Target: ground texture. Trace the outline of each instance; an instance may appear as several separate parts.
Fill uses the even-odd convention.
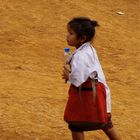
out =
[[[123,140],[140,140],[140,92],[140,71],[140,29],[139,0],[83,0],[38,0],[0,0],[0,140],[70,140],[71,138],[67,125],[63,120],[63,114],[68,95],[67,94],[68,87],[61,78],[63,63],[63,48],[67,46],[65,39],[66,33],[66,24],[73,16],[86,16],[99,21],[100,26],[97,30],[94,46],[98,53],[109,86],[111,90],[112,104],[112,112],[114,124],[119,131]],[[107,140],[107,136],[101,131],[86,132],[86,140]],[[124,12],[124,15],[117,15],[118,10]]]

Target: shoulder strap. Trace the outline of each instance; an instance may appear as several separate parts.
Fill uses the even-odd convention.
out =
[[[92,79],[92,83],[93,95],[93,102],[97,101],[96,100],[96,93],[97,95],[96,88],[96,84],[98,81],[98,73],[96,72],[95,76],[96,74],[95,79]],[[83,103],[82,97],[81,94],[81,84],[79,87],[79,95],[81,103]],[[93,53],[94,54],[92,46],[90,44],[90,47]]]
[[[96,89],[96,84],[98,81],[98,73],[96,72],[95,76],[96,74],[95,79],[92,79],[92,83],[93,95],[93,101],[95,101],[96,95],[97,94]],[[93,48],[90,44],[90,47],[94,55],[94,53]]]

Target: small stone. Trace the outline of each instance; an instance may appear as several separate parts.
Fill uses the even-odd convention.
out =
[[[124,15],[124,13],[120,11],[116,12],[118,15]]]

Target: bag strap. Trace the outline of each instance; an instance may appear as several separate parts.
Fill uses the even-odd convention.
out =
[[[96,93],[97,95],[96,88],[96,82],[98,82],[98,73],[96,72],[95,76],[96,74],[95,79],[92,79],[92,83],[93,95],[93,100],[95,103],[96,99],[95,101],[96,97]],[[94,53],[93,48],[90,44],[90,47],[94,55]]]
[[[93,95],[93,102],[97,101],[96,100],[96,92],[97,94],[96,89],[96,84],[95,80],[92,79],[92,83]]]
[[[97,101],[96,100],[97,92],[96,88],[96,84],[98,81],[98,75],[96,71],[96,75],[95,79],[92,79],[91,84],[92,82],[93,95],[93,102]],[[83,102],[81,94],[81,90],[82,86],[80,84],[79,89],[79,95],[81,103],[83,104]],[[93,53],[94,54],[92,46],[90,44],[90,47]]]
[[[92,93],[93,97],[93,101],[95,104],[97,92],[96,87],[97,80],[93,79],[91,80],[93,95]],[[82,96],[81,91],[82,85],[80,85],[79,88],[79,96],[81,104],[83,104]]]

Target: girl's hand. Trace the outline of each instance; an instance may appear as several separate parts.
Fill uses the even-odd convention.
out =
[[[66,64],[66,66],[65,64],[63,68],[65,68],[63,70],[62,79],[65,79],[66,82],[69,78],[69,75],[71,71],[70,66],[71,65]]]

